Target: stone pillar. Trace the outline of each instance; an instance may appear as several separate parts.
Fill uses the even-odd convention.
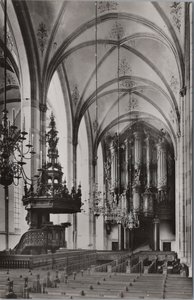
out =
[[[77,144],[73,144],[73,184],[76,190],[77,190]],[[73,248],[76,249],[77,249],[77,215],[75,212],[73,215]]]
[[[185,66],[185,74],[184,78],[180,92],[180,114],[181,136],[180,135],[181,142],[182,162],[181,160],[182,186],[182,190],[181,192],[182,196],[180,200],[180,216],[179,214],[180,230],[179,236],[180,244],[180,251],[179,256],[182,262],[185,262],[189,267],[189,276],[192,276],[192,208],[192,183],[193,179],[192,164],[192,137],[193,133],[192,118],[193,120],[192,111],[192,100],[193,96],[192,79],[192,51],[193,47],[192,42],[192,23],[193,19],[192,12],[192,4],[189,2],[185,4],[185,22],[184,35],[188,38],[185,38],[184,48]]]
[[[62,234],[63,242],[64,247],[66,247],[66,229],[65,226],[62,230]]]
[[[129,233],[130,235],[129,230],[128,228],[124,228],[124,250],[128,250],[130,246],[129,245]]]
[[[26,141],[24,141],[24,145],[31,143],[32,143],[32,132],[31,127],[32,129],[32,125],[31,118],[32,120],[31,113],[31,101],[29,100],[23,100],[22,103],[22,112],[21,121],[21,125],[20,129],[25,131],[29,134],[26,137]],[[25,172],[28,177],[31,178],[31,164],[29,163],[27,163],[24,167]],[[17,124],[16,125],[17,127]]]
[[[122,195],[121,199],[120,203],[121,201],[121,210],[125,213],[127,214],[128,212],[128,204],[126,194],[126,190]],[[128,249],[129,241],[128,232],[128,228],[124,227],[123,230],[123,239],[124,239],[123,243],[123,247],[124,249]]]
[[[5,200],[5,243],[6,247],[5,247],[8,252],[9,248],[9,190],[8,186],[4,186],[5,194],[4,196]]]
[[[31,161],[31,177],[32,177],[37,174],[37,170],[39,169],[40,153],[40,114],[39,101],[37,100],[31,100],[31,143],[32,143],[34,147],[34,151],[36,152]]]
[[[153,250],[155,251],[159,251],[160,249],[160,221],[158,217],[156,216],[153,220]]]
[[[93,204],[94,206],[97,199],[95,198],[98,197],[98,194],[97,195],[96,192],[98,193],[98,186],[97,180],[98,176],[97,167],[97,159],[94,159],[93,162],[93,186],[94,190],[93,197]],[[96,218],[94,214],[93,215],[93,225],[92,223],[93,227],[93,248],[95,251],[96,247]]]
[[[131,251],[133,251],[134,243],[134,230],[128,230],[129,236],[129,248],[127,248]]]
[[[124,232],[123,227],[121,223],[118,223],[118,250],[120,251],[124,250]]]
[[[158,199],[160,202],[163,201],[167,200],[167,153],[166,144],[164,140],[164,137],[161,137],[157,145],[157,158],[158,162],[157,169],[157,181],[158,195]]]
[[[140,208],[140,204],[141,196],[140,197],[141,191],[141,186],[140,177],[141,171],[142,153],[142,137],[140,132],[135,132],[134,135],[135,138],[134,141],[135,150],[134,157],[135,171],[133,185],[133,207],[135,211],[135,212],[139,212]]]
[[[95,191],[97,191],[96,183],[97,169],[97,162],[95,158],[93,158],[92,162],[90,165],[90,187],[90,192],[89,211],[89,244],[91,248],[92,249],[96,249],[96,217],[94,214],[93,209],[95,205]]]

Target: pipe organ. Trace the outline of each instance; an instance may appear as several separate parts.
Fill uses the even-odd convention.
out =
[[[168,136],[162,132],[157,133],[144,125],[141,126],[135,126],[130,129],[129,133],[118,136],[117,134],[109,140],[109,145],[106,144],[106,163],[106,175],[108,168],[110,173],[105,179],[106,199],[106,204],[112,212],[117,210],[117,219],[112,216],[111,220],[112,224],[120,224],[118,214],[122,215],[123,210],[129,214],[132,213],[139,217],[141,228],[141,223],[149,222],[154,225],[153,218],[166,219],[173,219],[174,215],[175,182],[174,177],[174,154],[173,147]],[[110,219],[105,219],[109,224],[109,233],[110,231]]]

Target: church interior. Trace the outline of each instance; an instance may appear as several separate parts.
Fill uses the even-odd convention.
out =
[[[44,298],[44,293],[48,299],[109,298],[119,298],[136,299],[149,297],[168,299],[173,298],[192,299],[192,52],[192,2],[109,1],[43,0],[0,0],[0,298]]]

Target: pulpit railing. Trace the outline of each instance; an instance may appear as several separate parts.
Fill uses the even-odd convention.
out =
[[[45,224],[45,227],[38,229],[31,229],[23,234],[19,242],[13,250],[14,255],[15,254],[31,254],[31,251],[35,250],[40,251],[45,251],[55,249],[55,250],[61,247],[65,247],[66,245],[64,234],[65,234],[65,229],[63,226],[57,225],[52,225],[46,226]]]
[[[30,269],[43,268],[45,267],[50,269],[54,269],[54,268],[66,270],[67,274],[71,274],[74,271],[79,271],[83,269],[86,269],[92,265],[95,265],[97,260],[97,254],[95,250],[61,250],[55,253],[35,255],[15,255],[2,252],[0,254],[0,268],[7,269]]]

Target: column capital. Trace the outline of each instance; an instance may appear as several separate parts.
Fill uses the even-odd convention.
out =
[[[188,87],[184,86],[180,89],[179,93],[181,97],[184,97],[186,94],[187,88]]]
[[[42,103],[40,103],[39,106],[40,111],[44,113],[47,111],[47,105]]]
[[[98,159],[96,155],[92,160],[92,165],[95,166],[97,165],[97,159]]]

